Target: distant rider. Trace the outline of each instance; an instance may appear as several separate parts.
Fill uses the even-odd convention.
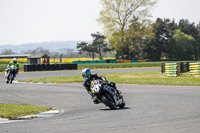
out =
[[[120,92],[118,91],[114,82],[107,81],[105,77],[101,76],[96,73],[91,73],[90,69],[88,68],[86,68],[82,70],[82,75],[84,79],[84,81],[83,85],[91,96],[92,96],[93,100],[94,103],[96,104],[100,103],[99,102],[95,96],[93,96],[93,95],[90,88],[91,88],[91,81],[97,79],[99,79],[105,82],[110,86],[117,90],[117,91],[120,95]]]
[[[19,63],[17,62],[17,58],[13,58],[13,60],[8,64],[7,69],[6,69],[8,75],[8,72],[8,71],[11,66],[14,66],[15,70],[16,70],[14,74],[15,74],[14,77],[18,74],[19,70]],[[8,77],[8,76],[7,74],[7,79],[6,83],[8,83],[9,82]]]

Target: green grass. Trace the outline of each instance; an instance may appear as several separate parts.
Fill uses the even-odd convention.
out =
[[[168,77],[164,75],[159,72],[134,72],[130,73],[124,73],[122,74],[118,73],[114,73],[110,75],[108,74],[103,75],[108,77],[108,80],[111,80],[117,83],[133,84],[148,85],[167,85],[184,86],[200,86],[200,78],[188,77]]]
[[[6,71],[5,70],[7,67],[9,63],[5,64],[6,63],[0,63],[0,72]],[[22,71],[24,70],[24,64],[26,63],[19,63],[19,70]]]
[[[79,70],[85,68],[96,69],[100,69],[115,68],[129,68],[144,67],[160,67],[162,62],[139,62],[135,63],[100,63],[84,64],[78,64],[78,68]],[[0,72],[6,71],[5,70],[7,67],[8,63],[1,63],[0,61]],[[19,67],[20,71],[23,71],[24,69],[24,64],[27,64],[25,63],[19,63],[20,69]]]
[[[80,69],[85,68],[87,67],[92,69],[103,68],[126,68],[141,67],[160,67],[162,62],[138,62],[134,63],[99,63],[83,64],[78,64],[78,68]]]
[[[106,77],[108,79],[106,80],[112,81],[118,83],[127,84],[131,84],[150,85],[166,85],[185,86],[200,86],[200,78],[196,78],[184,75],[183,77],[168,77],[164,75],[157,71],[153,71],[155,72],[131,72],[115,73],[99,74]],[[21,82],[32,82],[36,83],[40,82],[45,83],[68,83],[79,82],[83,82],[83,79],[81,75],[76,75],[72,76],[67,76],[55,77],[37,78],[33,79],[21,80]]]
[[[0,117],[3,118],[16,118],[22,116],[30,115],[32,114],[36,114],[40,112],[48,111],[51,109],[49,108],[38,106],[24,105],[10,104],[6,104],[0,103]]]
[[[26,82],[41,83],[70,83],[79,82],[83,82],[83,79],[81,75],[75,75],[71,76],[67,76],[53,77],[36,78],[31,79],[19,80],[19,82]]]
[[[81,75],[75,75],[71,76],[67,76],[53,77],[36,78],[31,79],[19,80],[19,82],[26,82],[41,83],[67,83],[82,82],[83,80],[83,79]]]
[[[87,67],[91,69],[100,69],[115,68],[127,68],[142,67],[160,67],[162,62],[140,62],[136,63],[100,63],[84,64],[78,64],[78,68],[79,70],[84,68],[88,68]],[[0,61],[0,72],[6,71],[5,70],[7,67],[8,63],[1,63]],[[19,63],[20,69],[19,67],[20,71],[23,71],[24,69],[24,64],[27,64],[25,63]]]
[[[8,64],[6,64],[0,63],[0,72],[6,71],[4,70],[6,69]]]

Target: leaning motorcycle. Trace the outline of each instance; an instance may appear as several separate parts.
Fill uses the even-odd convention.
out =
[[[124,108],[125,104],[125,102],[122,95],[117,93],[116,89],[108,85],[107,83],[100,80],[94,80],[92,81],[91,82],[91,86],[92,94],[97,97],[97,100],[102,103],[109,107],[111,109],[116,109],[117,107],[122,108]]]
[[[7,83],[13,84],[12,83],[15,77],[17,70],[14,66],[10,66],[9,68],[5,70],[5,74],[6,82]]]

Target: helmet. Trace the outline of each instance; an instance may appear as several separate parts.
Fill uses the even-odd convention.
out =
[[[13,62],[16,63],[17,62],[17,58],[13,58]]]
[[[91,74],[91,72],[89,68],[86,68],[82,70],[82,75],[84,79],[86,79],[90,78]]]

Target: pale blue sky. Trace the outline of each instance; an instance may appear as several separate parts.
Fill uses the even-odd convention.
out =
[[[36,42],[55,41],[78,40],[92,40],[91,33],[95,33],[98,31],[103,32],[101,27],[96,20],[99,16],[99,12],[101,8],[100,0],[0,0],[0,45],[11,44],[16,44]],[[197,24],[200,20],[200,15],[198,14],[200,11],[199,4],[200,6],[200,0],[158,0],[159,2],[156,7],[152,13],[153,17],[152,20],[154,20],[158,17],[164,18],[175,18],[177,21],[182,18],[187,19],[191,22],[195,22]]]

